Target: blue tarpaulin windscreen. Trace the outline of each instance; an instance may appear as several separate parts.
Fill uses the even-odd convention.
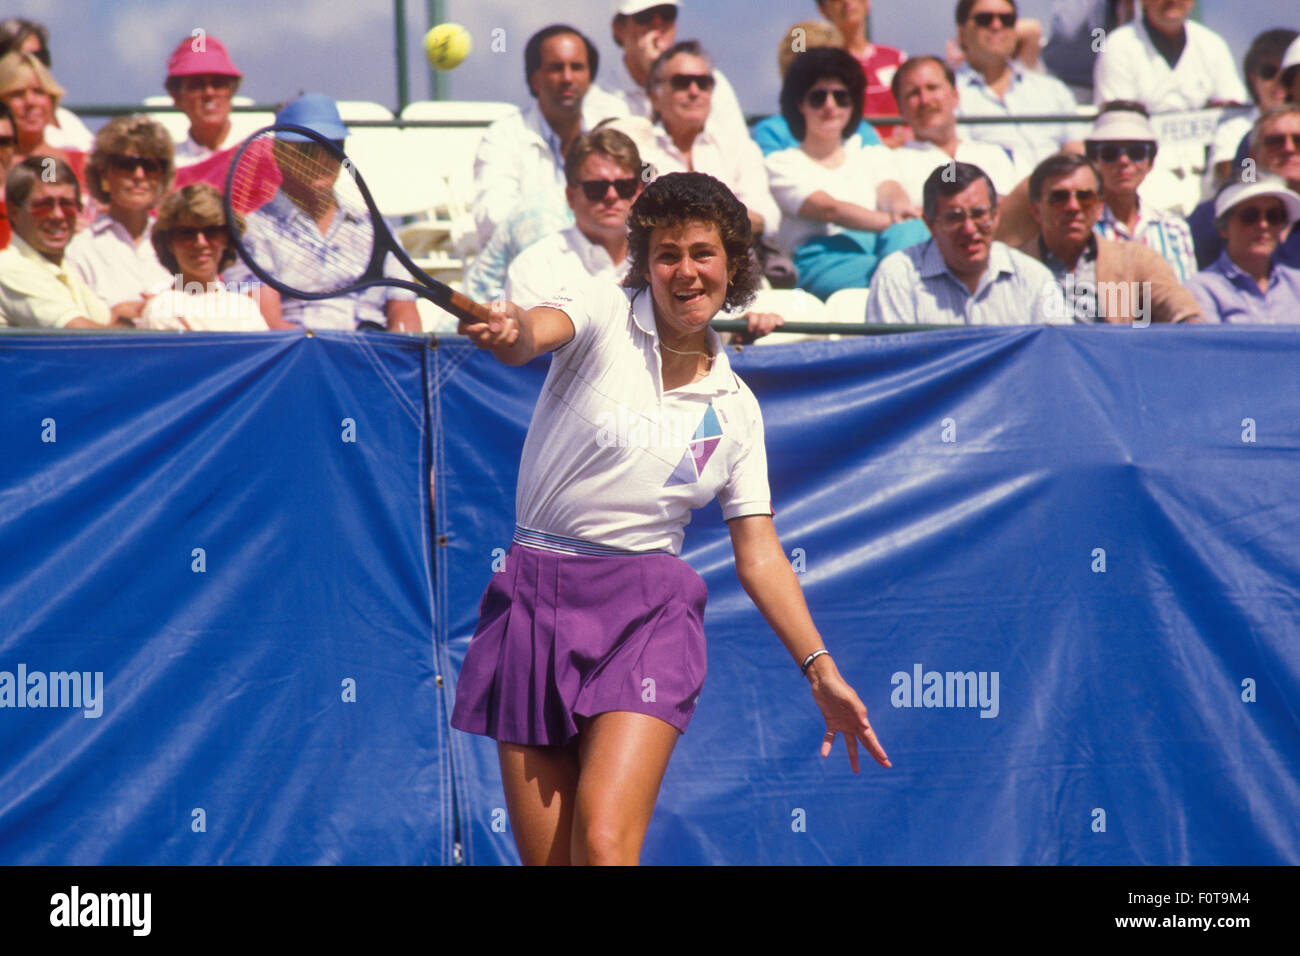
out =
[[[1256,864],[1300,862],[1300,379],[1300,331],[1263,329],[1028,328],[963,330],[747,350],[732,359],[763,405],[777,527],[837,666],[861,694],[895,767],[851,773],[840,741],[829,761],[816,756],[824,727],[796,667],[739,587],[717,506],[696,514],[683,555],[709,583],[709,673],[693,724],[678,744],[642,854],[647,863],[877,863]],[[546,363],[513,370],[456,341],[432,350],[391,336],[251,336],[0,339],[0,562],[0,863],[452,862],[457,832],[468,863],[516,861],[491,741],[447,729],[455,673],[474,627],[480,595],[510,542],[519,451]],[[90,693],[71,707],[74,671]]]

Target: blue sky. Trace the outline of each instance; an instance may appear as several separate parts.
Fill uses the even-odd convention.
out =
[[[166,56],[179,40],[199,28],[223,40],[245,76],[242,92],[262,104],[283,101],[302,91],[321,91],[342,99],[371,99],[393,108],[397,101],[392,2],[386,0],[230,0],[205,4],[182,0],[8,0],[7,12],[43,21],[51,28],[55,75],[68,92],[67,104],[131,103],[161,92]],[[700,38],[732,81],[749,112],[774,111],[779,87],[774,48],[786,27],[816,14],[815,0],[688,0],[679,24],[679,36]],[[466,25],[477,43],[468,61],[450,74],[452,97],[464,99],[501,99],[522,103],[528,97],[522,74],[522,49],[529,34],[557,18],[558,5],[519,0],[444,0],[445,19]],[[952,30],[952,2],[927,3],[914,0],[874,0],[873,37],[912,53],[939,51]],[[1262,29],[1287,24],[1279,0],[1201,0],[1204,22],[1223,34],[1240,58],[1251,37]],[[614,0],[566,0],[562,19],[589,34],[606,58],[618,55],[608,30]],[[420,38],[428,27],[423,0],[407,0],[411,98],[427,98],[429,87]],[[1021,14],[1048,18],[1053,0],[1020,0]],[[489,50],[493,29],[503,30],[504,53]],[[1290,25],[1300,29],[1299,12],[1290,15]]]

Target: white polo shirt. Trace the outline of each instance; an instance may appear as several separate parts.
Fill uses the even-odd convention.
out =
[[[176,279],[159,261],[151,240],[153,220],[149,221],[138,240],[134,239],[123,225],[105,213],[96,218],[91,225],[73,238],[66,248],[65,264],[102,299],[111,307],[122,303],[138,301],[147,295],[155,295],[172,286]]]
[[[1237,67],[1227,43],[1215,32],[1194,21],[1186,20],[1186,46],[1172,69],[1153,44],[1142,20],[1139,16],[1135,21],[1111,31],[1094,67],[1094,103],[1100,105],[1110,100],[1125,99],[1142,102],[1152,113],[1202,109],[1211,98],[1249,104],[1250,98],[1237,72]]]
[[[950,157],[943,149],[931,142],[913,139],[897,149],[895,155],[899,181],[913,204],[922,206],[924,184],[934,169],[953,161],[977,166],[989,176],[998,195],[1007,196],[1021,180],[1015,174],[1010,158],[1004,149],[994,144],[965,139],[959,140],[955,157]]]
[[[594,280],[583,287],[551,297],[541,305],[563,311],[574,323],[575,337],[555,353],[524,444],[516,497],[516,522],[531,543],[564,551],[567,543],[580,553],[586,545],[629,551],[666,551],[678,555],[690,511],[718,498],[724,518],[771,514],[762,418],[755,396],[731,369],[718,335],[708,332],[713,367],[703,380],[665,392],[662,387],[661,356],[650,290],[634,291]]]
[[[605,248],[588,240],[576,226],[547,236],[530,245],[510,263],[505,284],[505,298],[528,310],[560,290],[580,287],[594,278],[618,284],[626,273],[628,259],[616,266]]]
[[[112,320],[109,308],[67,265],[66,255],[61,266],[52,263],[15,233],[8,247],[0,253],[0,325],[6,324],[17,327],[37,327],[62,328],[75,318],[85,318],[105,326]]]

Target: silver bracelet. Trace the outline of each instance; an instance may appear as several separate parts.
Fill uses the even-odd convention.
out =
[[[824,655],[829,655],[829,651],[823,648],[809,654],[804,660],[800,667],[802,676],[806,676],[808,668],[817,657]]]

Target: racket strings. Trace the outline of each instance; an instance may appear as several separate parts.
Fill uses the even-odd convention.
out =
[[[376,244],[375,229],[344,158],[321,143],[277,141],[271,131],[260,134],[241,154],[231,177],[230,200],[235,209],[243,214],[246,222],[241,244],[250,265],[289,289],[312,295],[330,295],[356,284],[365,278]]]

